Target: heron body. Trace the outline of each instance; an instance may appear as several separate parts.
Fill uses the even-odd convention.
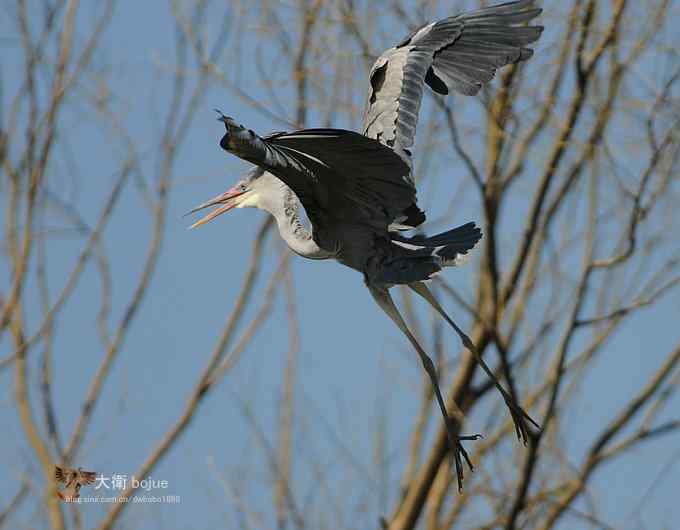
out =
[[[410,172],[405,163],[390,149],[358,133],[342,130],[328,129],[304,136],[276,134],[273,147],[281,148],[288,141],[299,143],[324,141],[349,144],[353,142],[369,146],[374,152],[367,155],[384,158],[388,165],[381,170],[385,177],[354,185],[334,187],[316,193],[313,206],[304,208],[312,222],[308,228],[302,220],[301,211],[303,204],[293,190],[272,173],[258,166],[252,169],[242,181],[228,192],[197,207],[194,211],[226,202],[228,208],[254,207],[267,211],[276,219],[280,235],[295,253],[308,259],[333,259],[362,273],[368,286],[378,288],[429,279],[443,267],[454,265],[481,238],[481,231],[471,223],[432,238],[409,238],[392,229],[390,222],[396,218],[406,220],[415,216],[424,220],[424,214],[416,207],[414,189],[406,180]],[[226,149],[252,157],[247,149],[262,144],[262,164],[283,164],[300,172],[310,170],[295,160],[285,160],[279,152],[277,157],[265,151],[267,138],[262,139],[227,117],[221,117],[228,131],[222,141]],[[332,183],[343,181],[342,174],[318,158],[320,180]],[[393,211],[376,208],[389,192],[396,198],[390,202]],[[219,209],[194,225],[202,224],[213,218]]]
[[[262,137],[220,113],[226,131],[219,144],[223,149],[255,165],[233,188],[193,209],[216,208],[191,226],[198,226],[233,208],[255,207],[269,212],[276,220],[279,233],[294,253],[309,259],[333,259],[361,273],[372,297],[412,343],[429,375],[445,422],[460,487],[463,479],[461,455],[473,469],[460,440],[477,438],[457,436],[457,426],[451,421],[440,391],[434,364],[407,327],[388,291],[394,285],[406,285],[424,299],[450,324],[492,380],[508,406],[519,438],[527,443],[530,422],[538,427],[502,386],[463,331],[448,316],[424,283],[445,267],[458,265],[481,238],[481,231],[472,222],[433,236],[403,234],[425,222],[425,213],[418,207],[415,183],[412,174],[412,150],[424,87],[443,95],[453,92],[474,96],[499,68],[528,59],[534,52],[527,46],[539,38],[543,27],[525,25],[541,13],[532,0],[519,0],[464,13],[422,26],[378,58],[371,69],[362,133],[339,129],[309,129],[277,133]],[[301,210],[305,210],[309,225],[302,221]]]

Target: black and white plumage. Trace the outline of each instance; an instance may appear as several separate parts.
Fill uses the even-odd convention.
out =
[[[448,266],[457,266],[481,238],[481,231],[472,222],[434,236],[407,236],[399,231],[418,227],[426,217],[417,205],[410,150],[413,144],[424,85],[441,94],[455,91],[472,96],[503,66],[530,58],[533,52],[526,46],[540,38],[542,27],[523,25],[541,13],[532,0],[521,0],[462,14],[421,27],[398,45],[380,55],[371,71],[363,134],[339,129],[307,129],[262,137],[220,113],[226,131],[220,142],[221,148],[256,165],[244,179],[228,191],[194,209],[190,213],[212,206],[217,208],[192,226],[198,226],[233,208],[256,207],[269,212],[276,220],[281,236],[295,253],[311,259],[333,259],[362,273],[367,287],[378,304],[405,334],[420,357],[434,387],[437,401],[445,420],[460,487],[462,480],[462,455],[473,469],[459,440],[478,437],[456,437],[441,394],[434,365],[406,325],[388,290],[397,283],[407,285],[427,301],[456,331],[501,393],[511,412],[519,438],[527,443],[530,422],[537,426],[504,389],[466,336],[443,310],[424,282]],[[300,205],[304,208],[311,225],[308,229],[300,218]]]
[[[409,238],[390,228],[394,221],[420,211],[416,205],[416,190],[409,180],[410,170],[405,162],[388,146],[355,132],[338,129],[310,129],[261,137],[222,114],[219,119],[224,122],[227,131],[219,144],[226,150],[254,164],[258,167],[240,186],[251,197],[238,199],[232,195],[228,198],[238,206],[258,206],[280,219],[279,230],[294,251],[306,258],[333,258],[363,273],[368,286],[379,288],[429,279],[443,267],[455,265],[458,258],[472,248],[481,237],[481,231],[472,223],[430,238],[419,236]],[[299,203],[304,208],[313,230],[304,231],[298,213]],[[198,209],[214,204],[214,200]],[[224,202],[222,195],[217,202]]]

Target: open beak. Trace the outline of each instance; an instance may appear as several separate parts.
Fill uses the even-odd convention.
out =
[[[239,198],[246,192],[233,188],[217,196],[210,200],[201,204],[185,214],[186,216],[209,207],[221,205],[200,219],[189,227],[189,229],[195,228],[212,220],[222,214],[237,206],[240,201]]]

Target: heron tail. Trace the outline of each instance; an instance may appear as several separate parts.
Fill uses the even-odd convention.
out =
[[[470,222],[455,228],[432,236],[418,235],[410,237],[406,237],[396,233],[391,234],[391,237],[394,242],[408,248],[414,247],[418,249],[427,249],[431,250],[431,255],[440,257],[442,266],[456,266],[461,264],[468,257],[468,253],[482,237],[482,233],[479,227],[476,226],[474,222]]]

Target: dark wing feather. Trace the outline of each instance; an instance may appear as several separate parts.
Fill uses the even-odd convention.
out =
[[[433,236],[417,235],[410,237],[406,237],[399,234],[391,234],[390,239],[423,248],[434,248],[448,246],[453,246],[466,251],[472,248],[482,238],[482,231],[472,222],[470,222],[455,228]]]
[[[66,482],[66,478],[65,471],[64,469],[60,467],[55,465],[55,478],[58,483],[64,483]]]
[[[236,123],[233,119],[224,116],[220,119],[225,123],[226,132],[220,143],[224,149],[271,172],[292,189],[301,201],[312,223],[317,224],[329,219],[367,223],[384,229],[415,200],[415,191],[408,181],[409,168],[395,152],[378,142],[355,132],[338,129],[307,129],[264,138]]]
[[[369,95],[364,118],[363,133],[391,147],[411,166],[411,148],[414,141],[424,83],[437,93],[446,94],[453,90],[466,95],[475,95],[482,86],[493,78],[497,69],[505,65],[528,59],[534,53],[526,46],[538,39],[543,28],[539,26],[517,26],[530,21],[541,13],[541,9],[533,7],[534,0],[519,0],[457,15],[421,27],[397,46],[386,51],[378,58],[371,71]]]
[[[96,479],[97,475],[96,472],[84,471],[80,470],[80,478],[78,482],[82,485],[90,485],[94,483]]]

